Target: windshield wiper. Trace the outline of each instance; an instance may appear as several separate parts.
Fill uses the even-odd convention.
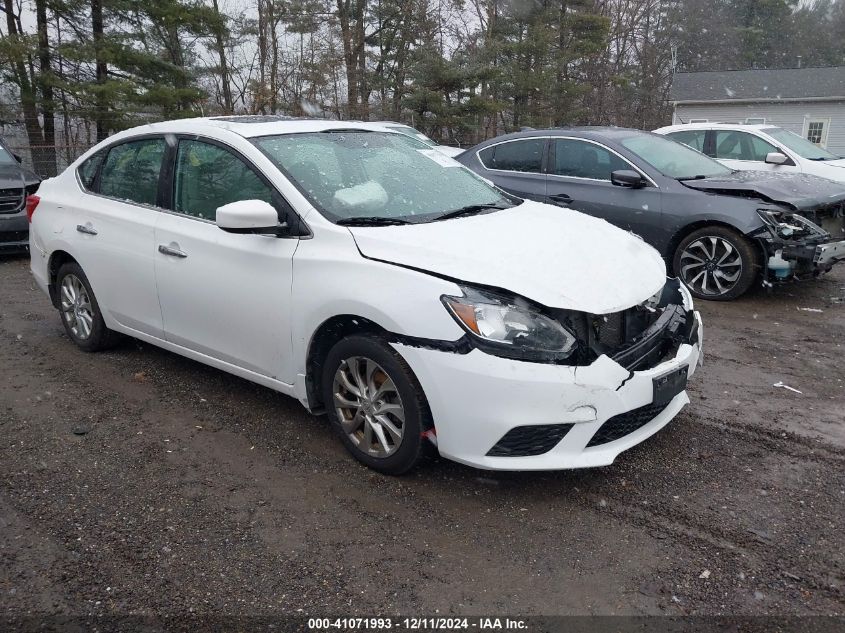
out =
[[[706,179],[708,176],[703,175],[699,174],[699,175],[684,177],[677,178],[677,180],[681,182],[685,181],[694,180]]]
[[[364,216],[358,217],[343,218],[336,221],[336,224],[342,226],[379,226],[402,225],[411,224],[408,221],[397,218],[370,216]]]
[[[469,205],[450,211],[444,213],[434,218],[435,221],[448,219],[480,213],[484,211],[493,209],[502,210],[514,206],[509,204],[505,205],[501,203],[487,203],[485,204],[477,204]]]

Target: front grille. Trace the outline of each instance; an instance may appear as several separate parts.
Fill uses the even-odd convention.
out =
[[[0,189],[0,213],[5,213],[16,212],[22,209],[24,205],[24,199],[25,197],[23,188],[7,188],[3,189]]]
[[[507,432],[487,454],[489,456],[531,456],[543,454],[554,448],[569,431],[574,424],[549,424],[547,425],[531,425],[514,427]]]
[[[614,441],[632,433],[649,423],[661,412],[665,409],[666,404],[650,404],[609,418],[596,432],[588,443],[586,448],[602,445]]]
[[[0,246],[4,243],[13,242],[22,242],[28,240],[28,231],[16,231],[6,232],[0,231]]]

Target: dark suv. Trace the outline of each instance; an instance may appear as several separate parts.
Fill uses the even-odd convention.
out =
[[[659,250],[673,273],[681,278],[698,298],[728,300],[740,296],[759,278],[765,283],[817,276],[845,258],[845,185],[802,174],[772,174],[767,172],[733,171],[689,147],[652,133],[626,128],[579,128],[523,131],[489,140],[469,149],[456,159],[513,195],[581,211],[637,233]]]
[[[28,248],[28,221],[26,213],[26,197],[37,190],[40,182],[39,177],[33,172],[23,167],[20,163],[20,158],[10,150],[4,141],[0,138],[0,253],[25,250]]]

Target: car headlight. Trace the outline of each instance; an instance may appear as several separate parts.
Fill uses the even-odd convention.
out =
[[[802,237],[809,233],[824,233],[824,230],[802,216],[787,212],[775,210],[758,209],[757,213],[775,238],[788,239],[795,237]]]
[[[479,342],[495,352],[522,358],[537,356],[558,358],[562,359],[571,355],[578,345],[575,336],[555,320],[542,314],[524,302],[471,288],[462,288],[464,296],[458,297],[444,295],[441,300],[459,324]]]

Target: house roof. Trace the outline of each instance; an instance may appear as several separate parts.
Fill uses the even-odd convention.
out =
[[[670,100],[674,102],[752,101],[764,101],[845,98],[845,66],[832,67],[814,67],[779,69],[761,69],[696,72],[679,72],[675,74],[670,92]]]

